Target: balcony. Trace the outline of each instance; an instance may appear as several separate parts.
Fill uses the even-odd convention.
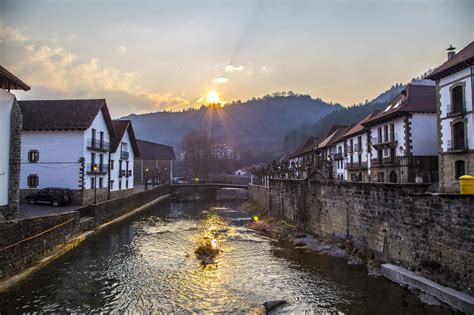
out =
[[[446,117],[452,117],[464,115],[464,107],[459,111],[455,112],[454,113],[453,108],[451,104],[447,104],[446,107]]]
[[[132,170],[127,170],[129,171],[123,170],[119,170],[119,177],[127,177],[127,178],[132,176]]]
[[[398,136],[397,133],[393,133],[385,135],[383,137],[379,137],[379,136],[371,138],[371,144],[374,146],[388,144],[396,144]]]
[[[463,152],[468,151],[467,138],[466,141],[459,141],[459,143],[449,140],[447,142],[447,151],[450,152]]]
[[[87,174],[93,174],[102,175],[108,173],[109,169],[109,166],[106,164],[99,164],[87,163],[86,166],[86,170]],[[97,167],[96,168],[96,169],[93,168]]]
[[[99,140],[99,139],[90,138],[88,139],[87,140],[87,148],[91,150],[104,151],[109,151],[110,147],[110,144],[107,142]]]
[[[128,160],[129,158],[129,152],[127,151],[121,151],[121,152],[120,156],[122,160]]]
[[[354,143],[354,147],[353,151],[356,152],[361,152],[362,150],[362,144],[360,143],[356,143],[355,145]]]
[[[344,153],[340,152],[336,153],[333,156],[333,160],[339,160],[344,159]]]
[[[386,158],[378,159],[380,158],[372,159],[371,160],[371,165],[375,167],[390,166],[394,166],[398,165],[398,159],[395,157],[384,157]]]
[[[361,161],[363,162],[358,163],[360,162],[351,163],[353,164],[347,163],[346,169],[350,171],[351,170],[360,170],[367,169],[368,167],[368,163],[365,161]]]

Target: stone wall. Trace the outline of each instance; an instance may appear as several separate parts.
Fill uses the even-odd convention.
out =
[[[129,195],[119,198],[103,202],[96,205],[90,205],[86,207],[82,211],[95,218],[95,224],[98,225],[107,222],[127,213],[152,201],[160,197],[171,193],[171,189],[169,185],[161,185],[148,190]]]
[[[289,180],[272,180],[270,184],[270,211],[274,214],[284,216],[308,230],[324,238],[344,244],[349,241],[369,258],[373,258],[397,264],[412,270],[421,272],[427,277],[444,285],[474,294],[474,196],[446,195],[438,195],[423,193],[427,186],[367,183],[328,182]]]
[[[249,184],[248,188],[248,192],[249,198],[256,202],[258,205],[264,209],[269,209],[270,205],[270,202],[269,187],[257,185]]]
[[[11,274],[34,261],[48,252],[56,246],[64,243],[70,238],[78,232],[79,222],[79,212],[71,212],[62,214],[26,219],[0,222],[0,278],[4,277]]]
[[[474,152],[461,152],[463,153],[445,154],[440,154],[439,160],[440,176],[440,191],[448,193],[459,193],[460,189],[460,181],[455,178],[455,162],[461,160],[465,162],[465,173],[470,175],[474,174]]]

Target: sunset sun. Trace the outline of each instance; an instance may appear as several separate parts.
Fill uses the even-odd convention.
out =
[[[207,97],[207,101],[210,103],[217,103],[219,102],[219,98],[218,94],[214,91],[210,91],[209,93],[208,91]]]

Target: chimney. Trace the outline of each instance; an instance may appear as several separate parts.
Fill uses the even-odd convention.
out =
[[[456,48],[451,45],[447,48],[448,53],[447,54],[448,60],[449,60],[455,56],[455,50]]]

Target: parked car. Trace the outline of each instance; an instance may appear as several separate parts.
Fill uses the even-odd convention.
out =
[[[50,188],[46,188],[42,189],[35,193],[28,194],[25,198],[29,204],[44,203],[48,203],[56,207],[66,204],[70,203],[72,200],[72,193],[70,189],[52,187]]]

